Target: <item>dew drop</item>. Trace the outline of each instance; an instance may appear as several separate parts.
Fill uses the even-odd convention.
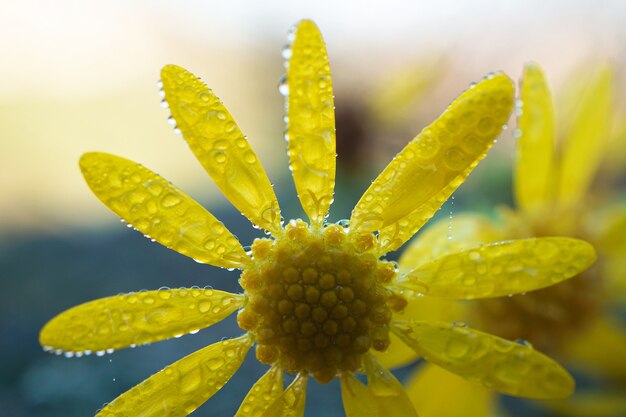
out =
[[[283,75],[279,80],[278,86],[278,90],[280,94],[286,97],[289,95],[289,88],[287,79],[286,75]]]

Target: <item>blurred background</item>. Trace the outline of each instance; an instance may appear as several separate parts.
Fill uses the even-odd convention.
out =
[[[220,194],[179,136],[175,135],[160,104],[157,88],[160,67],[173,62],[201,77],[226,104],[259,155],[275,187],[286,219],[302,215],[290,177],[282,135],[283,98],[276,89],[284,69],[280,52],[288,29],[301,18],[311,18],[319,25],[327,43],[336,98],[339,162],[336,196],[330,221],[349,217],[351,207],[380,170],[410,140],[471,83],[494,71],[503,71],[517,82],[525,62],[536,61],[543,67],[553,91],[558,92],[583,64],[598,61],[610,61],[616,69],[616,120],[610,150],[599,174],[617,202],[624,199],[624,127],[626,58],[626,1],[448,1],[428,2],[388,0],[384,2],[319,0],[310,4],[284,0],[270,2],[142,1],[83,2],[64,0],[54,2],[1,0],[0,5],[0,198],[0,358],[0,413],[5,416],[92,416],[103,404],[164,366],[208,343],[239,333],[233,317],[198,334],[101,357],[70,359],[45,354],[37,343],[38,330],[57,313],[88,300],[128,291],[198,285],[238,292],[237,274],[205,266],[165,249],[125,227],[89,191],[78,170],[78,159],[85,151],[100,150],[131,158],[160,173],[206,206],[247,245],[257,234]],[[440,213],[443,217],[471,210],[487,213],[512,201],[511,178],[514,145],[512,121],[488,156]],[[204,416],[232,416],[246,392],[264,370],[251,356],[230,384],[193,415]],[[343,416],[338,384],[319,385],[311,381],[306,415]],[[507,404],[512,414],[525,415],[525,405]],[[398,372],[401,379],[410,369]]]

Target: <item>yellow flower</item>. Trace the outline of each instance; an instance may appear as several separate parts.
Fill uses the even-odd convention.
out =
[[[514,186],[517,209],[505,209],[498,224],[471,214],[461,215],[452,224],[454,238],[450,241],[445,238],[450,226],[447,222],[435,225],[417,238],[409,247],[400,261],[401,265],[439,256],[462,247],[496,239],[511,239],[553,236],[572,236],[590,241],[598,248],[599,260],[592,268],[563,283],[523,295],[482,300],[477,303],[453,306],[440,303],[436,308],[468,317],[477,327],[506,338],[527,340],[537,348],[550,354],[565,362],[569,369],[599,374],[603,378],[626,381],[626,329],[609,313],[624,299],[623,261],[626,248],[626,210],[624,206],[600,207],[595,199],[588,195],[594,174],[599,166],[609,138],[609,123],[611,116],[612,73],[609,66],[598,67],[592,76],[582,79],[563,104],[561,136],[566,139],[557,143],[551,95],[543,74],[536,64],[528,64],[524,71],[517,111],[518,144]],[[415,404],[437,416],[489,415],[488,410],[494,410],[496,396],[485,390],[470,385],[450,374],[426,365],[408,382],[408,389]],[[626,410],[623,384],[620,392],[606,388],[604,392],[584,391],[568,401],[548,404],[557,411],[568,415],[591,416],[623,416]],[[447,392],[452,385],[463,395],[472,398],[472,411],[458,406],[463,402],[436,403],[437,398]],[[445,392],[424,391],[424,387],[445,386]]]
[[[513,107],[514,87],[505,75],[493,74],[464,93],[434,122],[405,147],[371,185],[354,209],[348,224],[324,224],[333,196],[335,169],[335,143],[333,97],[328,59],[321,35],[312,21],[299,22],[290,37],[285,85],[288,149],[291,169],[300,201],[311,223],[292,219],[283,228],[277,199],[262,166],[227,109],[199,79],[180,67],[169,65],[162,70],[161,79],[166,102],[179,130],[202,165],[237,209],[273,237],[256,239],[248,253],[228,230],[206,210],[157,174],[124,158],[102,153],[86,153],[79,162],[87,183],[101,201],[140,232],[170,248],[201,263],[241,270],[242,295],[207,289],[174,289],[125,294],[89,302],[59,314],[44,327],[39,338],[45,349],[73,356],[144,344],[198,331],[239,310],[237,320],[245,335],[208,346],[172,364],[115,399],[100,412],[99,416],[183,416],[192,412],[221,388],[238,369],[250,347],[256,343],[256,359],[271,366],[243,401],[236,416],[303,415],[308,375],[323,383],[340,377],[345,410],[349,416],[398,415],[417,416],[402,386],[371,352],[387,350],[391,332],[430,361],[479,383],[510,394],[541,398],[560,398],[572,393],[574,381],[562,367],[531,348],[456,324],[420,320],[403,320],[398,314],[423,295],[472,298],[522,292],[550,285],[589,267],[596,255],[588,243],[566,238],[524,239],[463,251],[402,273],[380,256],[399,248],[435,213],[489,149]],[[523,268],[501,278],[485,275],[469,281],[465,274],[475,255],[489,260],[493,268],[507,266],[513,256]],[[298,375],[286,389],[282,389],[284,371]],[[354,372],[366,372],[367,386],[354,377]],[[546,247],[553,250],[549,257],[541,255]]]

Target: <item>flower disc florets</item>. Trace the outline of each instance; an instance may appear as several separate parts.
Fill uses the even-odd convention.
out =
[[[387,304],[387,293],[382,284],[390,280],[396,272],[393,263],[378,260],[374,252],[374,236],[354,240],[348,236],[342,226],[333,223],[322,230],[311,229],[304,221],[296,220],[286,226],[284,235],[274,240],[257,238],[252,247],[254,265],[243,272],[240,281],[248,297],[247,305],[238,315],[239,325],[253,335],[257,343],[256,357],[263,363],[277,363],[290,372],[309,371],[319,382],[327,382],[341,371],[354,371],[361,366],[361,356],[371,348],[381,351],[389,346],[389,322],[392,314]]]

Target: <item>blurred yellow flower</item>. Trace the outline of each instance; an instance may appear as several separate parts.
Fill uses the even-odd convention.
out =
[[[610,66],[601,66],[589,77],[579,80],[562,103],[564,124],[559,131],[564,140],[557,143],[552,98],[543,74],[538,65],[530,64],[525,68],[516,109],[518,146],[514,180],[516,209],[503,208],[498,223],[472,214],[461,215],[451,223],[442,222],[425,231],[408,248],[400,262],[400,266],[409,265],[418,253],[421,258],[438,257],[445,253],[495,239],[513,239],[552,236],[571,236],[591,241],[599,251],[599,261],[590,269],[563,283],[523,295],[482,300],[478,303],[450,306],[444,300],[435,307],[450,315],[468,317],[474,326],[503,337],[524,340],[565,362],[569,369],[594,373],[602,378],[614,378],[626,382],[626,330],[611,314],[617,303],[623,303],[626,294],[623,277],[624,255],[626,248],[626,210],[623,205],[601,206],[589,194],[594,174],[599,166],[609,138],[609,122],[612,115],[612,72]],[[494,410],[496,395],[479,387],[472,386],[452,375],[425,365],[409,381],[408,390],[415,405],[435,416],[488,415]],[[572,416],[623,416],[626,411],[626,396],[623,388],[616,393],[614,386],[600,392],[583,392],[566,402],[549,403],[553,411]],[[423,387],[443,387],[455,386],[473,401],[465,403],[447,403],[442,407],[435,403],[439,395]],[[446,239],[449,227],[453,227],[453,240]],[[415,359],[415,355],[406,355],[405,360]]]
[[[596,259],[594,249],[586,242],[569,238],[531,238],[486,245],[458,252],[400,273],[393,263],[380,259],[385,253],[398,249],[434,214],[484,156],[508,118],[514,103],[514,87],[504,74],[491,75],[465,92],[434,122],[405,147],[370,186],[354,209],[349,224],[324,224],[333,197],[335,174],[335,141],[333,96],[328,59],[321,35],[313,22],[305,20],[296,25],[284,54],[288,61],[286,78],[280,89],[286,97],[287,138],[291,169],[300,200],[311,225],[299,219],[282,224],[279,206],[270,182],[254,152],[225,106],[196,76],[173,64],[162,69],[161,80],[167,106],[177,127],[204,168],[236,208],[273,238],[257,238],[247,253],[226,227],[196,202],[155,173],[131,161],[105,153],[87,153],[79,161],[89,187],[104,204],[147,237],[200,262],[240,270],[241,295],[209,289],[166,289],[114,296],[82,304],[55,317],[41,330],[40,341],[46,350],[70,356],[104,352],[197,332],[238,310],[237,322],[246,334],[208,346],[168,366],[106,405],[98,416],[186,416],[206,401],[231,378],[254,343],[258,360],[271,366],[241,403],[237,416],[301,416],[304,411],[306,386],[309,375],[323,383],[339,377],[347,416],[417,415],[403,387],[371,352],[387,350],[390,344],[390,332],[433,363],[504,393],[535,398],[560,398],[571,394],[575,382],[561,366],[529,346],[512,342],[456,324],[423,319],[403,320],[398,314],[423,295],[476,298],[528,291],[557,283],[587,268]],[[520,267],[501,276],[485,274],[469,280],[467,274],[476,257],[489,260],[490,268],[508,268],[513,258]],[[297,374],[287,389],[283,389],[283,372]],[[361,370],[367,374],[367,386],[353,376]]]

